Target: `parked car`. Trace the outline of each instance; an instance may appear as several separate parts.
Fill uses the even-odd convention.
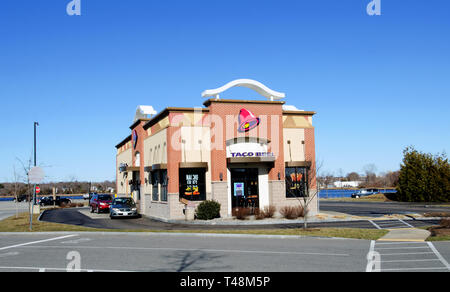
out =
[[[70,204],[71,202],[71,200],[67,198],[61,198],[60,196],[56,196],[56,198],[54,201],[52,196],[47,196],[49,197],[41,197],[38,202],[40,206],[44,206],[53,205],[61,206],[63,204]]]
[[[89,204],[90,208],[90,212],[92,213],[96,212],[97,213],[108,211],[109,211],[111,203],[112,203],[112,197],[111,195],[103,194],[94,194],[90,200]]]
[[[351,195],[352,198],[360,198],[362,197],[371,195],[380,193],[381,192],[377,189],[362,189],[356,192]]]
[[[137,209],[136,204],[132,198],[115,198],[112,202],[110,208],[110,218],[113,219],[119,217],[138,217],[139,215],[137,211]]]
[[[27,198],[30,196],[26,195],[22,194],[24,195],[20,195],[16,198],[18,199],[14,198],[14,202],[17,201],[17,202],[21,202],[23,201],[28,202],[29,199]]]

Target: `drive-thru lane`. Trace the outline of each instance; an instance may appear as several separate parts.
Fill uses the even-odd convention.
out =
[[[79,212],[79,209],[58,209],[45,212],[41,218],[42,221],[76,225],[104,229],[118,229],[135,230],[139,229],[154,230],[188,230],[211,229],[217,230],[220,229],[245,229],[290,228],[300,228],[302,225],[298,223],[290,223],[266,225],[253,225],[249,224],[241,225],[208,225],[167,223],[146,218],[130,219],[111,220],[106,213],[96,219],[91,218]],[[312,228],[327,227],[336,227],[357,228],[374,229],[378,227],[372,222],[378,222],[375,220],[371,221],[367,220],[359,220],[355,221],[341,221],[316,223],[310,222],[307,226]],[[428,226],[438,224],[439,220],[402,220],[406,223],[400,223],[417,227]],[[397,219],[391,222],[398,222]]]

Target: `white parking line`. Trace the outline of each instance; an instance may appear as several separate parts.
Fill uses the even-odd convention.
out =
[[[415,262],[432,261],[439,261],[439,259],[416,259],[412,260],[399,260],[381,261],[384,263],[391,263],[408,262]]]
[[[427,254],[435,254],[432,252],[422,252],[418,253],[398,253],[382,254],[379,255],[383,256],[399,255],[412,255]]]
[[[450,270],[450,266],[449,264],[442,256],[437,250],[431,242],[427,242],[427,243],[432,251],[433,251],[438,258],[445,267],[449,270]]]
[[[416,228],[415,227],[404,221],[400,219],[398,219],[399,221],[412,228]]]
[[[382,228],[371,220],[367,220],[372,224],[378,229],[382,229]]]
[[[51,241],[67,238],[77,236],[77,234],[72,234],[74,235],[69,235],[53,238],[42,240],[25,243],[10,246],[2,247],[1,246],[0,250],[4,250],[13,248],[25,246],[34,244],[39,243]]]
[[[408,268],[384,269],[381,271],[404,271],[425,270],[440,270],[447,269],[444,267],[425,267],[423,268]]]
[[[385,250],[390,249],[388,250],[397,249],[402,249],[400,250],[407,249],[426,249],[430,248],[427,246],[423,246],[425,247],[393,247],[381,248],[377,248],[377,250]]]
[[[406,244],[425,244],[422,242],[377,242],[377,245],[396,245],[403,244],[401,245]]]

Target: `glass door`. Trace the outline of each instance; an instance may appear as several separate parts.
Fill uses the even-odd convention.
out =
[[[231,189],[232,203],[233,215],[236,208],[259,208],[259,198],[258,175],[258,168],[234,168],[230,169],[231,175]]]

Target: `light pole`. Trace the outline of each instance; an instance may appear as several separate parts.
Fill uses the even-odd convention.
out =
[[[36,127],[40,125],[39,124],[38,122],[34,122],[34,167],[38,166],[37,165],[37,161],[36,156],[37,158],[36,151]],[[33,205],[36,205],[36,185],[34,185]]]
[[[30,231],[32,231],[32,218],[34,211],[34,207],[36,204],[36,184],[35,182],[33,189],[33,203],[31,204],[30,217]],[[34,166],[35,168],[37,164],[36,155],[36,126],[40,126],[38,122],[34,122]]]

